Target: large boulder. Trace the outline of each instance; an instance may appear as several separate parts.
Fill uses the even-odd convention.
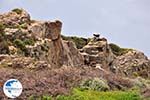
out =
[[[30,26],[29,27],[29,32],[33,34],[33,36],[34,36],[38,39],[39,38],[43,38],[41,39],[47,38],[53,40],[61,39],[60,38],[60,36],[62,24],[60,21],[56,20],[57,21],[45,21],[47,22],[43,21],[36,21],[32,22]]]

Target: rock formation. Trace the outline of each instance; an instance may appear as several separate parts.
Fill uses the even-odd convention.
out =
[[[102,69],[109,70],[114,73],[117,74],[121,75],[125,77],[130,77],[134,78],[139,76],[145,78],[150,78],[150,60],[141,52],[136,50],[130,49],[121,48],[118,46],[114,44],[112,44],[116,46],[111,46],[108,44],[107,39],[103,38],[95,38],[95,37],[91,39],[91,41],[80,50],[82,55],[83,55],[84,59],[86,65],[96,67]],[[115,55],[118,54],[120,55]],[[113,51],[114,50],[116,51]],[[113,53],[114,52],[116,53]]]
[[[144,93],[148,97],[150,89],[149,90],[150,82],[146,80],[150,78],[150,60],[141,52],[136,50],[130,49],[121,48],[118,46],[113,44],[109,44],[106,38],[101,38],[99,34],[94,34],[95,37],[91,39],[80,38],[76,37],[70,38],[67,41],[67,37],[64,36],[64,41],[61,37],[61,32],[62,24],[59,20],[53,21],[40,21],[32,20],[29,15],[25,10],[21,9],[15,9],[10,12],[6,13],[0,15],[0,74],[1,72],[0,82],[4,82],[8,79],[15,78],[19,79],[22,83],[24,87],[24,91],[19,99],[20,100],[27,100],[29,96],[34,95],[40,96],[44,93],[54,96],[61,94],[67,94],[71,89],[79,84],[79,82],[90,79],[89,84],[85,81],[85,87],[92,88],[99,87],[105,87],[104,91],[105,90],[125,90],[126,88],[130,89],[135,85],[141,88],[141,87],[146,89]],[[4,99],[6,97],[0,90],[0,99]],[[75,43],[72,41],[69,40],[75,40]],[[92,85],[90,83],[97,83]],[[78,50],[76,47],[77,44]]]
[[[113,61],[115,56],[114,55],[111,50],[107,42],[107,39],[103,38],[98,38],[100,39],[94,38],[87,44],[87,45],[82,48],[82,50],[80,50],[82,55],[84,56],[85,60],[85,64],[90,65],[88,66],[98,67],[105,68],[105,69],[109,67],[107,66],[110,66]]]
[[[4,38],[0,44],[1,55],[2,54],[8,54],[17,56],[22,55],[20,56],[30,57],[41,61],[45,61],[53,67],[60,67],[64,65],[64,64],[70,66],[80,66],[84,64],[82,55],[81,55],[73,44],[74,43],[67,42],[62,40],[61,37],[61,30],[62,24],[61,22],[57,20],[53,22],[49,21],[39,21],[31,20],[29,15],[25,10],[21,9],[15,9],[10,12],[0,15],[0,20],[1,28],[4,27],[3,31],[3,35],[2,37]],[[74,57],[76,57],[79,59],[74,59]],[[4,44],[5,41],[5,46]]]
[[[116,66],[114,67],[115,69],[113,70],[117,71],[114,73],[118,73],[123,75],[124,76],[132,77],[136,77],[140,76],[144,78],[150,78],[150,60],[144,55],[145,54],[141,52],[136,50],[131,50],[133,51],[130,51],[127,53],[117,57],[116,58],[113,62],[113,66]]]

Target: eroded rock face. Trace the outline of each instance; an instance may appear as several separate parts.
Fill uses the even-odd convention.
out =
[[[35,24],[35,22],[30,28],[31,32],[38,40],[38,42],[33,46],[28,46],[29,49],[28,50],[30,56],[35,57],[42,60],[42,59],[47,61],[53,66],[60,67],[58,66],[66,65],[71,66],[75,66],[84,65],[83,58],[73,43],[65,41],[62,41],[60,34],[61,32],[62,23],[60,21],[57,21],[53,22],[39,22]],[[37,34],[39,32],[41,34]],[[78,59],[74,58],[77,57]],[[38,32],[36,31],[38,30]],[[39,40],[40,39],[42,40]]]
[[[115,56],[113,54],[111,51],[111,50],[108,44],[106,39],[105,38],[97,39],[94,38],[84,47],[83,48],[81,51],[81,53],[84,57],[85,59],[85,63],[91,66],[92,66],[96,67],[98,64],[98,67],[107,68],[108,68],[108,67],[112,62],[113,61]]]
[[[62,26],[62,23],[59,21],[57,20],[53,22],[49,21],[46,22],[42,21],[35,21],[32,23],[31,24],[29,27],[30,34],[31,32],[37,39],[40,38],[45,39],[46,38],[50,39],[54,41],[55,40],[60,39],[60,35]]]
[[[18,55],[25,57],[30,57],[36,60],[43,61],[44,61],[49,64],[53,67],[60,67],[64,65],[64,64],[68,66],[76,66],[84,64],[82,55],[80,54],[76,48],[73,43],[67,42],[63,42],[61,38],[61,32],[62,24],[61,22],[57,20],[52,22],[53,21],[38,21],[32,20],[31,21],[30,16],[25,10],[21,9],[15,9],[10,12],[0,15],[0,22],[3,27],[4,25],[4,29],[2,30],[4,33],[3,38],[4,36],[3,41],[5,41],[7,45],[4,47],[3,45],[4,43],[1,44],[0,50],[2,50],[1,54],[5,54]],[[79,59],[75,59],[76,56]]]
[[[65,41],[61,39],[61,32],[62,24],[59,20],[53,21],[39,21],[31,20],[29,15],[25,10],[21,9],[16,9],[12,11],[4,14],[0,14],[0,32],[3,34],[0,34],[0,54],[5,54],[25,57],[29,57],[41,62],[43,61],[53,67],[60,67],[64,65],[71,66],[80,66],[85,65],[92,66],[100,68],[109,69],[113,72],[116,73],[120,73],[126,76],[138,75],[144,77],[149,77],[149,70],[150,62],[146,56],[143,53],[132,50],[131,50],[125,54],[116,57],[112,52],[111,49],[108,44],[107,39],[103,38],[99,38],[99,35],[94,35],[98,37],[92,39],[86,46],[82,48],[81,52],[79,52],[73,43],[69,41]],[[24,58],[27,59],[29,58]]]
[[[64,53],[64,58],[63,56],[64,64],[65,65],[72,66],[73,67],[77,66],[82,67],[84,64],[84,59],[82,55],[80,54],[75,45],[72,41],[63,41]]]
[[[125,76],[131,77],[135,77],[140,76],[145,78],[149,78],[150,76],[150,60],[144,55],[145,54],[141,52],[136,50],[132,50],[134,51],[129,51],[129,52],[121,56],[119,56],[114,60],[113,65],[115,66],[114,68],[116,71],[116,73],[119,73]]]

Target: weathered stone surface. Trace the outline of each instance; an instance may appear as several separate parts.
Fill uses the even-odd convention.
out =
[[[106,39],[101,38],[97,39],[93,38],[86,46],[85,45],[81,51],[82,56],[83,55],[85,59],[85,63],[91,66],[95,66],[95,68],[97,64],[101,64],[102,65],[101,67],[105,68],[107,67],[108,69],[109,64],[112,63],[112,62],[114,58],[114,57],[113,53],[112,53],[110,48],[108,44]]]
[[[22,9],[16,9],[12,11],[1,15],[0,16],[0,24],[1,22],[4,27],[5,25],[3,40],[6,40],[7,37],[6,45],[5,46],[3,42],[0,43],[0,53],[3,54],[11,54],[23,56],[31,57],[38,60],[47,62],[49,64],[53,67],[60,67],[64,65],[65,64],[69,66],[78,66],[84,64],[83,59],[81,55],[76,48],[74,44],[70,42],[66,42],[62,41],[61,36],[61,32],[62,24],[61,22],[57,20],[52,22],[53,21],[40,21],[30,20],[30,16],[27,12]]]
[[[7,80],[13,78],[19,79],[24,86],[24,91],[19,99],[27,100],[29,96],[35,94],[38,96],[45,94],[49,94],[53,96],[60,94],[65,94],[69,92],[73,87],[78,85],[83,79],[92,79],[89,83],[94,82],[94,84],[87,85],[90,87],[94,87],[94,89],[103,90],[117,90],[115,89],[124,90],[132,87],[135,85],[144,86],[144,88],[150,87],[149,85],[149,81],[145,83],[146,79],[130,79],[130,77],[135,77],[139,76],[145,78],[150,78],[150,60],[142,53],[135,50],[128,50],[120,55],[115,56],[112,52],[105,38],[100,38],[98,34],[95,34],[96,37],[92,40],[84,47],[79,52],[73,42],[61,40],[61,31],[62,23],[59,21],[38,21],[30,20],[30,16],[27,12],[23,10],[16,9],[11,12],[0,15],[0,71],[1,75],[0,79],[3,83]],[[149,96],[149,89],[144,91],[144,96]],[[0,90],[0,98],[3,99],[6,97]],[[95,85],[101,85],[102,88],[95,88]],[[104,80],[95,80],[95,78],[100,78]],[[105,84],[105,80],[107,80],[107,84]],[[90,67],[92,66],[97,68]],[[79,39],[75,40],[78,41]]]
[[[132,50],[134,51],[129,51],[129,52],[121,56],[119,56],[114,60],[113,64],[115,67],[116,73],[120,73],[124,75],[124,76],[135,77],[140,76],[146,78],[150,78],[150,60],[144,55],[145,54],[141,52],[136,50]]]
[[[71,67],[79,66],[77,67],[81,66],[80,67],[84,65],[84,58],[83,57],[79,52],[76,47],[74,43],[70,41],[63,41],[64,56],[62,60],[64,61],[64,65],[73,66]]]
[[[8,27],[12,27],[10,28],[16,27],[21,24],[26,23],[28,23],[30,20],[30,16],[26,11],[22,9],[19,9],[17,10],[21,12],[19,13],[18,13],[15,11],[13,11],[6,13],[0,15],[0,23],[2,23]]]
[[[49,21],[46,22],[42,21],[35,21],[35,22],[30,25],[32,26],[29,26],[29,30],[31,34],[32,33],[37,39],[40,38],[44,38],[42,39],[47,38],[53,40],[53,41],[59,39],[60,37],[61,30],[62,24],[60,21],[57,20],[53,22]]]
[[[35,58],[27,57],[22,57],[15,55],[17,56],[13,55],[9,55],[3,54],[4,55],[0,55],[0,67],[10,68],[8,67],[16,69],[16,68],[27,69],[25,68],[40,70],[38,69],[47,68],[51,68],[51,65],[45,61],[39,60],[33,59]]]
[[[56,20],[55,22],[45,22],[46,28],[47,26],[45,34],[45,38],[48,38],[54,41],[58,39],[60,39],[60,35],[62,26],[62,23],[60,21]]]

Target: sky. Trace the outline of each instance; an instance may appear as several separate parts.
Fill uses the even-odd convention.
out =
[[[134,48],[145,53],[146,55],[150,57],[150,44],[149,46],[150,40],[150,0],[0,0],[0,13],[3,13],[11,10],[15,8],[22,8],[29,12],[32,18],[32,19],[43,20],[53,20],[57,19],[62,21],[63,23],[62,34],[67,35],[73,36],[88,37],[92,37],[93,32],[94,33],[100,33],[102,37],[106,37],[110,43],[111,42],[115,43],[123,47],[130,48]]]

